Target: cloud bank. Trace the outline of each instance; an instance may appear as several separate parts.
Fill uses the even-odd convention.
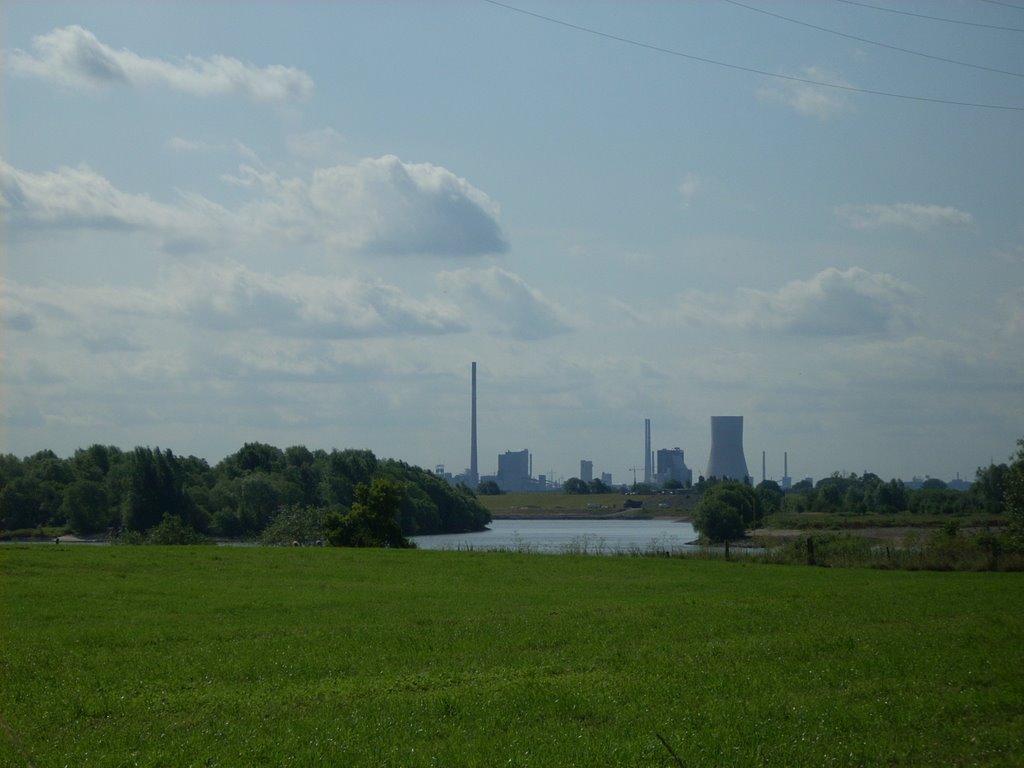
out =
[[[965,227],[974,224],[973,215],[951,206],[927,205],[908,203],[894,204],[849,204],[836,207],[834,211],[837,217],[848,226],[854,229],[871,231],[886,228],[908,229],[919,232],[927,232],[946,227]]]
[[[481,318],[496,334],[528,341],[548,338],[573,330],[574,323],[567,312],[536,289],[527,284],[521,277],[497,267],[485,269],[464,269],[440,273],[439,278],[440,285],[459,300],[472,306],[474,318]]]
[[[776,291],[740,288],[731,306],[722,307],[720,303],[701,295],[690,295],[683,301],[682,314],[686,320],[696,325],[727,327],[745,331],[782,333],[800,336],[830,336],[835,337],[900,335],[918,327],[920,322],[915,308],[917,293],[912,287],[885,273],[871,273],[859,268],[843,270],[828,268],[806,280],[793,280]]]
[[[309,179],[288,177],[246,166],[225,181],[246,190],[250,197],[236,209],[228,209],[200,195],[179,193],[174,203],[157,202],[147,196],[118,190],[110,181],[87,166],[61,167],[52,172],[35,173],[18,170],[0,159],[0,205],[12,224],[38,229],[118,229],[147,232],[159,238],[166,250],[203,249],[227,242],[272,241],[314,244],[351,251],[379,254],[434,254],[464,256],[504,252],[508,247],[498,221],[499,207],[488,195],[444,168],[424,163],[406,163],[391,155],[347,165],[337,165],[316,170]]]
[[[31,52],[15,49],[7,54],[6,64],[12,74],[39,78],[67,86],[92,88],[119,85],[141,88],[155,86],[203,97],[230,95],[241,96],[255,102],[284,103],[305,101],[313,94],[314,82],[308,74],[296,68],[276,65],[261,68],[227,56],[217,55],[206,58],[191,56],[176,62],[143,56],[126,49],[115,49],[99,41],[93,33],[77,25],[71,25],[34,37]]]

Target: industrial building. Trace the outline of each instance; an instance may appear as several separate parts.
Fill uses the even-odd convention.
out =
[[[670,482],[680,483],[683,487],[692,485],[692,470],[686,467],[684,460],[684,452],[681,448],[677,447],[672,449],[659,449],[656,454],[656,481],[660,486]]]

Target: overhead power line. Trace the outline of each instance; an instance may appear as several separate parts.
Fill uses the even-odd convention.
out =
[[[816,25],[743,3],[736,0],[724,0],[724,2],[791,23],[819,31],[911,55],[990,72],[1019,77],[1024,77],[1024,73],[1000,69],[921,52],[861,37],[836,30]]]
[[[1016,5],[1012,3],[1006,2],[1002,2],[999,0],[980,0],[981,2],[985,2],[989,4],[1010,8],[1016,9],[1017,10],[1024,11],[1024,6]]]
[[[834,83],[778,73],[700,56],[639,41],[587,27],[524,9],[496,0],[481,0],[485,3],[556,25],[617,42],[660,53],[716,66],[782,80],[864,94],[913,101],[983,109],[1024,112],[1024,106],[1007,105],[983,103],[923,96],[863,88],[839,83]]]
[[[874,10],[946,23],[967,26],[991,29],[1012,32],[1024,32],[1024,28],[1020,28],[966,21],[941,17],[879,6],[857,0],[836,0],[836,2],[867,8]]]

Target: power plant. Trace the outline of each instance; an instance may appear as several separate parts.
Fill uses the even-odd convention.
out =
[[[746,481],[749,475],[743,449],[743,416],[711,416],[711,448],[705,477]]]
[[[481,476],[478,460],[477,364],[474,360],[471,364],[470,466],[461,474],[453,476],[445,471],[443,463],[436,466],[437,474],[454,483],[463,483],[474,489],[484,482],[495,482],[503,490],[533,491],[554,490],[562,488],[562,482],[553,476],[541,475],[534,479],[532,472],[532,456],[528,450],[508,451],[498,456],[498,471],[495,475]],[[710,420],[711,430],[711,446],[705,478],[727,479],[750,483],[754,480],[749,473],[743,449],[743,416],[712,416]],[[682,448],[652,450],[651,418],[644,418],[644,449],[643,482],[647,486],[674,483],[688,488],[693,483],[693,472],[686,467]],[[583,458],[580,462],[580,479],[585,483],[591,483],[594,476],[594,462]],[[792,482],[788,473],[788,454],[784,454],[783,488],[788,488]],[[766,480],[766,453],[762,451],[762,483]],[[611,485],[611,473],[601,473],[601,480],[607,485]],[[634,483],[638,482],[637,474],[640,467],[635,466],[625,468],[633,473]]]

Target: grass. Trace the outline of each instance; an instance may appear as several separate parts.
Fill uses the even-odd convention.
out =
[[[765,528],[815,530],[852,530],[866,528],[906,527],[923,528],[940,528],[953,520],[963,528],[978,528],[1001,527],[1005,525],[1005,517],[1001,515],[974,514],[970,515],[940,515],[918,514],[904,511],[895,513],[868,513],[860,515],[823,512],[779,512],[765,517],[762,523]]]
[[[823,569],[700,560],[456,552],[257,548],[6,545],[0,549],[0,766],[150,766],[351,765],[384,766],[676,766],[662,738],[688,766],[1012,766],[1024,755],[1024,575],[1000,573],[934,573]]]

